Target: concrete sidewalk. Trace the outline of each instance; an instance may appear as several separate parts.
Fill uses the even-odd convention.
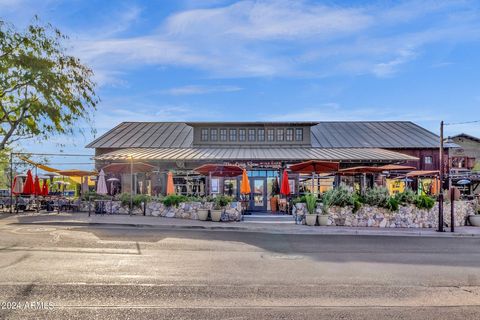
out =
[[[440,233],[433,229],[409,228],[380,228],[331,226],[327,227],[312,227],[304,225],[295,225],[292,217],[292,223],[276,223],[234,222],[217,222],[170,218],[146,216],[112,215],[98,215],[92,214],[89,218],[88,213],[47,213],[9,214],[1,213],[0,218],[0,225],[30,224],[72,227],[99,227],[120,228],[131,227],[157,229],[171,229],[229,231],[273,233],[284,234],[306,234],[347,235],[392,236],[450,237],[480,237],[480,228],[470,227],[455,227],[455,233],[448,232]]]

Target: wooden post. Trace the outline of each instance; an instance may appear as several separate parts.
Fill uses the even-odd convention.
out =
[[[455,187],[451,187],[450,190],[450,195],[451,209],[450,216],[451,220],[450,227],[452,234],[454,231],[455,226],[454,211],[454,206],[456,189]]]
[[[13,180],[13,157],[14,155],[12,151],[10,154],[10,213],[13,213],[13,187],[14,189]]]
[[[444,167],[443,160],[444,162],[443,155],[443,131],[444,123],[445,122],[441,121],[440,126],[440,138],[439,159],[439,167],[440,171],[439,173],[440,187],[438,199],[439,203],[438,229],[437,231],[440,232],[444,232],[443,207],[444,198],[443,189],[443,175]]]

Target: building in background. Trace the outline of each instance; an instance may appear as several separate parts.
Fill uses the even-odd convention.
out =
[[[167,171],[173,171],[176,192],[182,194],[214,194],[227,193],[239,196],[239,178],[225,178],[201,176],[192,170],[205,163],[222,164],[235,164],[247,169],[256,201],[251,208],[261,210],[267,209],[274,180],[278,179],[280,171],[292,164],[309,160],[339,161],[342,168],[363,165],[381,165],[395,163],[411,165],[422,170],[438,170],[438,136],[427,130],[411,122],[401,121],[376,121],[374,122],[123,122],[87,145],[87,148],[94,148],[96,167],[100,169],[111,163],[141,162],[153,166],[154,170],[135,174],[134,187],[135,192],[157,195],[165,193]],[[121,182],[123,192],[130,192],[132,181],[128,171],[117,175]],[[290,180],[292,193],[298,193],[304,182],[298,175],[292,174]],[[323,183],[332,184],[333,178]]]

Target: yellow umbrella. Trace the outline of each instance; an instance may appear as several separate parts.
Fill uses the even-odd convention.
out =
[[[175,189],[173,180],[173,176],[172,172],[169,172],[167,178],[167,189],[166,191],[167,195],[175,194]]]
[[[240,192],[242,194],[250,194],[251,190],[248,177],[247,175],[247,171],[244,169],[243,169],[241,185]]]

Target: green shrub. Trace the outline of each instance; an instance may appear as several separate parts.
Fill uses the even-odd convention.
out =
[[[93,201],[94,200],[107,199],[111,198],[110,196],[106,195],[100,195],[95,192],[97,191],[88,191],[81,195],[81,200],[88,201],[89,199]]]
[[[233,199],[231,197],[224,195],[219,195],[214,198],[214,204],[216,209],[222,209],[231,203]]]
[[[427,209],[429,210],[433,208],[435,204],[435,200],[431,197],[426,195],[420,195],[416,197],[415,203],[416,207],[420,209]]]
[[[305,196],[307,210],[309,214],[315,214],[316,212],[317,197],[314,195],[310,193]]]
[[[364,200],[362,196],[356,193],[355,192],[352,196],[353,200],[353,207],[352,212],[354,213],[356,212],[362,207]]]
[[[411,189],[406,189],[406,190],[400,193],[397,193],[395,196],[399,203],[402,204],[411,204],[415,203],[417,196]]]
[[[297,197],[292,200],[293,205],[296,205],[298,203],[306,203],[306,199],[305,195],[303,195],[298,197]]]
[[[327,196],[327,202],[328,202],[330,206],[335,206],[344,207],[350,205],[354,205],[354,194],[350,192],[347,188],[343,187],[338,187],[340,188],[331,189],[326,191],[322,196],[322,204],[323,202],[323,198]]]
[[[386,208],[390,210],[391,211],[397,211],[399,208],[399,202],[397,198],[393,196],[391,197],[389,197],[386,204]]]
[[[387,207],[387,204],[390,197],[390,195],[387,188],[381,187],[375,187],[373,188],[367,189],[364,195],[364,202],[369,205],[374,206],[383,207]]]
[[[173,194],[164,197],[162,203],[167,207],[178,207],[179,204],[188,200],[186,196],[182,195],[177,195]]]
[[[132,203],[133,207],[141,207],[141,204],[149,202],[152,198],[148,195],[142,194],[133,195],[133,197],[131,195],[130,193],[121,193],[119,197],[122,206],[130,206],[130,201]],[[131,200],[131,196],[133,200],[132,201]]]

